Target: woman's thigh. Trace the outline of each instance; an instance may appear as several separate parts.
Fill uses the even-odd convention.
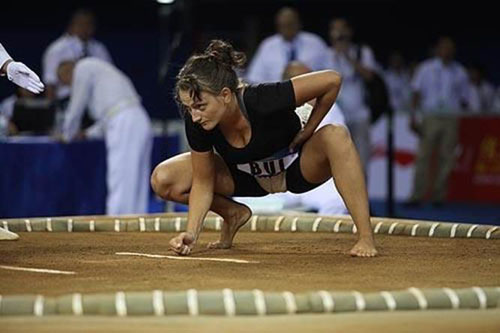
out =
[[[191,155],[188,151],[188,153],[179,154],[158,164],[153,172],[152,179],[153,188],[158,187],[168,187],[178,193],[186,193],[190,191],[192,184],[192,168]],[[228,167],[222,158],[218,155],[214,153],[215,163],[215,169],[214,192],[223,195],[228,196],[233,195],[235,186],[233,178]]]
[[[347,145],[352,144],[349,137],[348,131],[344,126],[338,125],[327,125],[314,133],[309,140],[305,142],[301,149],[300,164],[300,170],[305,180],[310,183],[315,184],[320,184],[332,177],[332,163],[342,158],[342,153],[347,147]]]

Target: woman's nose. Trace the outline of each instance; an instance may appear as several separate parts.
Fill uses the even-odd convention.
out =
[[[193,109],[191,112],[192,119],[193,123],[194,121],[195,123],[200,121],[201,119],[201,117],[197,111]]]

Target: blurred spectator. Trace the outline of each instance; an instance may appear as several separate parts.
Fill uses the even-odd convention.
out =
[[[401,53],[396,51],[390,55],[387,69],[384,73],[384,78],[388,88],[391,105],[394,111],[409,111],[411,98],[411,80],[410,71],[406,68],[404,59]]]
[[[14,94],[3,100],[0,104],[0,136],[11,136],[19,134],[26,134],[49,135],[54,121],[54,113],[51,104],[47,99],[38,97],[33,93],[23,88],[19,87]]]
[[[500,87],[498,87],[494,96],[494,102],[493,100],[492,111],[494,113],[500,113]]]
[[[469,83],[470,84],[468,93],[468,97],[467,101],[469,110],[475,113],[487,113],[492,112],[495,95],[495,89],[493,85],[485,79],[485,72],[484,68],[480,65],[473,65],[468,67]]]
[[[301,62],[314,70],[319,70],[327,68],[328,61],[327,46],[321,37],[309,32],[302,31],[301,21],[298,12],[294,9],[285,6],[276,13],[275,21],[277,33],[267,38],[259,45],[258,49],[249,66],[246,77],[249,82],[255,83],[280,81],[284,69],[289,62],[296,60]]]
[[[353,140],[359,153],[366,174],[371,154],[370,141],[370,110],[365,101],[365,93],[364,80],[371,80],[377,67],[373,52],[369,46],[363,45],[357,45],[352,42],[353,31],[346,19],[340,18],[335,18],[330,23],[330,28],[329,32],[331,44],[330,53],[330,63],[329,67],[342,74],[343,82],[337,103],[343,111],[345,116],[346,124],[350,131]]]
[[[84,110],[87,106],[96,123],[82,135],[88,137],[104,135],[107,154],[107,186],[108,192],[106,213],[111,215],[145,213],[147,209],[149,189],[149,180],[152,143],[152,134],[150,120],[130,79],[111,64],[96,58],[88,58],[73,62],[64,62],[59,66],[58,73],[59,78],[64,84],[71,85],[71,97],[64,123],[63,139],[68,142],[78,135],[79,124]]]
[[[95,31],[95,19],[94,14],[90,11],[81,9],[75,12],[71,19],[68,27],[66,33],[50,44],[43,55],[43,79],[47,86],[47,97],[52,100],[56,99],[61,100],[68,99],[70,88],[62,83],[58,80],[57,71],[59,64],[64,61],[74,61],[89,56],[95,57],[111,63],[112,61],[109,52],[103,44],[93,38]]]
[[[16,131],[11,122],[13,112],[15,103],[17,99],[17,95],[13,94],[0,102],[0,137],[8,136],[14,134]]]
[[[468,78],[465,68],[454,60],[455,54],[455,43],[450,37],[442,37],[437,41],[436,56],[423,62],[418,68],[412,80],[412,88],[414,92],[412,102],[411,128],[420,135],[419,149],[417,156],[413,192],[409,204],[420,204],[424,199],[430,178],[430,168],[432,152],[436,147],[438,154],[438,162],[435,175],[432,184],[431,200],[436,204],[441,204],[445,198],[449,174],[455,163],[455,151],[457,143],[457,116],[466,106],[468,91]],[[420,124],[417,123],[417,110],[421,113],[422,118]]]
[[[347,214],[347,210],[344,202],[337,190],[333,179],[331,179],[320,186],[308,192],[297,195],[288,192],[281,194],[279,193],[274,195],[282,198],[285,202],[285,208],[293,208],[293,206],[302,206],[308,209],[312,209],[321,215],[326,215]],[[342,111],[335,103],[318,126],[317,130],[328,124],[345,125],[344,117]],[[299,62],[295,61],[288,64],[284,71],[282,79],[287,80],[293,77],[311,72],[310,68]],[[307,103],[313,105],[315,100]]]

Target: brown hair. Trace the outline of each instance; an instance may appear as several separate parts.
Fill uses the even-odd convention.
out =
[[[202,54],[196,54],[190,57],[180,71],[176,78],[175,93],[175,99],[180,108],[183,109],[179,96],[180,91],[188,91],[191,97],[195,100],[199,100],[201,92],[204,91],[214,94],[218,94],[225,86],[235,93],[240,82],[234,69],[242,67],[246,61],[246,57],[244,53],[235,51],[233,47],[230,43],[219,40],[212,40],[208,46]]]

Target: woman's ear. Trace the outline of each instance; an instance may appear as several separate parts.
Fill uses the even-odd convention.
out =
[[[232,92],[228,87],[224,87],[221,91],[220,95],[222,98],[224,103],[230,103],[232,98]]]

